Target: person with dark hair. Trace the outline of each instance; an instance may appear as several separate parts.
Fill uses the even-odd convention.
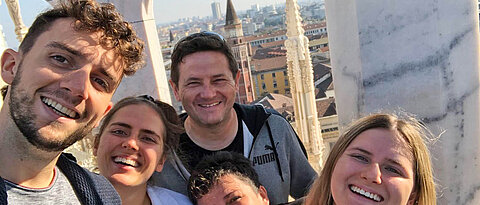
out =
[[[175,205],[192,205],[187,197],[181,194],[164,188],[146,185],[155,170],[159,172],[162,170],[168,151],[177,147],[178,143],[178,136],[183,130],[179,123],[179,119],[173,107],[168,104],[152,98],[151,96],[144,95],[137,97],[128,97],[121,100],[115,105],[105,117],[100,127],[99,134],[96,135],[94,145],[94,154],[97,158],[98,166],[100,173],[110,181],[120,195],[123,204],[135,205],[136,204],[147,204],[158,205],[162,204]]]
[[[78,165],[66,155],[61,152],[88,134],[98,124],[100,120],[112,107],[111,98],[124,75],[132,75],[143,63],[143,43],[136,35],[130,24],[124,20],[112,4],[100,4],[93,0],[67,0],[37,16],[19,47],[19,52],[6,48],[1,58],[2,79],[9,85],[6,91],[5,99],[0,114],[0,198],[0,204],[46,204],[54,202],[58,204],[120,204],[120,198],[110,183],[102,176],[89,172]]]
[[[177,43],[172,54],[172,61],[170,85],[173,89],[177,101],[181,101],[186,113],[181,116],[185,131],[180,137],[179,148],[172,153],[166,163],[162,172],[154,175],[154,182],[159,185],[187,195],[187,181],[190,176],[190,172],[204,156],[220,151],[233,151],[241,154],[250,160],[259,177],[260,182],[265,186],[272,204],[287,203],[289,195],[295,198],[299,198],[305,195],[309,186],[316,177],[316,173],[307,160],[305,149],[289,123],[275,111],[265,109],[261,106],[241,105],[234,102],[239,83],[240,74],[232,51],[225,40],[218,34],[210,32],[201,32],[185,37]]]
[[[191,200],[198,205],[219,205],[223,204],[268,205],[269,201],[266,189],[261,185],[257,174],[251,165],[251,162],[242,155],[234,152],[221,151],[205,157],[198,164],[192,172],[188,185],[188,193]]]

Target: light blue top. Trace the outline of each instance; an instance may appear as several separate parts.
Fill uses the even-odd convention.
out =
[[[188,198],[184,195],[161,187],[155,186],[148,186],[147,189],[147,193],[151,201],[151,205],[193,205]]]

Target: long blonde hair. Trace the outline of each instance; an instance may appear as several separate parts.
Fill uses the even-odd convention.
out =
[[[403,137],[407,145],[412,151],[414,162],[415,183],[414,190],[416,193],[416,201],[418,205],[436,205],[436,199],[435,185],[433,179],[433,173],[429,153],[424,141],[427,137],[432,136],[426,127],[412,117],[402,117],[402,119],[394,115],[388,114],[376,114],[364,117],[356,121],[347,128],[333,147],[328,157],[320,176],[315,181],[311,187],[306,199],[306,205],[333,205],[334,202],[331,191],[331,179],[333,171],[339,158],[344,152],[353,140],[361,133],[367,130],[375,128],[382,128],[397,131],[399,135]]]

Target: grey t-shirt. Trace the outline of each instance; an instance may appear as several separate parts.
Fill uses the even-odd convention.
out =
[[[56,173],[53,182],[50,187],[37,189],[33,188],[29,188],[18,185],[7,180],[4,180],[6,185],[6,189],[8,196],[8,204],[41,204],[52,205],[56,204],[81,205],[73,189],[65,175],[55,166],[55,171]]]

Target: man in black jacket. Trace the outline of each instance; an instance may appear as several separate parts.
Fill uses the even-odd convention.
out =
[[[2,78],[9,86],[6,92],[4,104],[0,112],[0,204],[23,204],[27,203],[44,204],[53,200],[57,203],[80,204],[119,204],[120,200],[112,186],[102,177],[93,174],[81,168],[61,153],[65,149],[85,136],[97,125],[102,117],[112,107],[111,98],[123,76],[132,74],[142,65],[143,44],[137,37],[130,24],[124,21],[112,4],[100,4],[92,0],[71,0],[39,15],[33,23],[21,44],[18,52],[11,49],[6,49],[1,58]]]

